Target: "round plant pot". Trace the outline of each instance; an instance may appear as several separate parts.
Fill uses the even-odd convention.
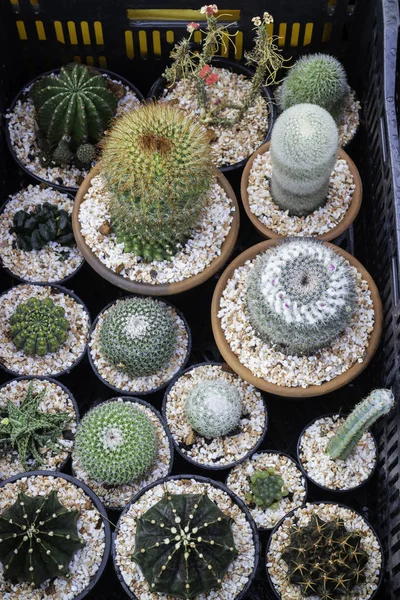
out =
[[[78,188],[65,186],[56,183],[45,179],[37,175],[32,171],[29,170],[26,165],[24,165],[16,155],[12,144],[8,125],[5,129],[6,140],[9,150],[13,158],[19,167],[28,175],[40,183],[46,184],[60,191],[75,194]],[[59,73],[61,69],[54,69],[41,74],[23,86],[23,87],[17,94],[7,112],[11,113],[14,109],[18,101],[24,101],[27,96],[27,88],[29,88],[40,79],[45,76],[51,75]],[[139,101],[142,101],[144,98],[141,92],[129,81],[123,77],[111,71],[105,69],[97,68],[95,69],[102,74],[109,76],[109,78],[118,81],[135,93]]]
[[[0,483],[0,490],[9,484],[17,481],[23,478],[29,478],[41,476],[45,476],[56,479],[62,479],[72,484],[83,491],[100,514],[104,530],[105,537],[104,542],[104,551],[102,557],[98,559],[99,567],[87,586],[75,596],[71,596],[71,600],[83,600],[94,588],[100,579],[106,567],[111,547],[111,531],[106,511],[104,507],[100,501],[90,488],[75,478],[69,475],[48,471],[32,471],[34,472],[22,473],[8,479]],[[58,597],[51,595],[46,595],[49,599],[58,600]],[[30,495],[29,490],[27,495]],[[23,597],[26,598],[25,594]]]
[[[211,63],[213,67],[221,69],[226,69],[234,73],[245,76],[249,79],[253,78],[254,72],[242,64],[222,57],[214,57]],[[268,128],[263,143],[269,140],[276,117],[276,106],[269,88],[265,86],[261,88],[261,93],[269,107],[268,122]],[[163,91],[166,87],[167,83],[164,77],[160,76],[155,82],[150,89],[147,96],[148,99],[158,100],[162,97]],[[248,159],[248,157],[238,162],[222,166],[218,169],[224,173],[238,170],[244,167]]]
[[[211,310],[212,329],[217,346],[223,357],[234,372],[256,387],[271,394],[293,398],[302,398],[319,396],[329,393],[346,385],[363,372],[371,361],[379,345],[382,329],[383,314],[381,301],[377,287],[371,276],[358,260],[342,249],[328,242],[324,242],[344,258],[361,273],[363,279],[367,281],[372,298],[375,321],[363,362],[357,362],[346,371],[330,380],[318,385],[311,385],[306,388],[300,387],[288,387],[275,384],[256,376],[245,366],[241,362],[231,348],[225,337],[218,314],[219,313],[222,294],[229,280],[237,268],[244,265],[246,261],[254,259],[260,253],[278,244],[281,240],[275,239],[262,242],[248,249],[241,254],[225,269],[218,282],[213,295]]]
[[[350,205],[342,220],[334,228],[323,234],[316,236],[319,240],[330,241],[336,238],[349,228],[354,221],[358,214],[361,206],[362,198],[362,184],[358,169],[353,161],[343,149],[339,147],[338,158],[346,161],[353,179],[355,187],[352,197]],[[247,190],[250,173],[255,159],[258,155],[264,154],[270,150],[270,142],[268,141],[255,152],[249,159],[244,169],[241,180],[241,195],[244,208],[248,217],[256,229],[263,237],[272,239],[286,237],[265,226],[262,222],[251,210],[249,202],[249,195]]]
[[[135,495],[122,512],[113,535],[112,548],[112,555],[116,574],[127,596],[133,600],[141,600],[128,586],[122,574],[117,561],[117,557],[116,544],[122,520],[133,504],[138,502],[143,495],[156,486],[168,484],[170,482],[180,480],[190,480],[205,484],[209,484],[227,494],[235,505],[245,514],[246,520],[251,529],[255,553],[252,571],[247,582],[241,591],[237,594],[225,599],[228,600],[243,600],[256,574],[260,556],[261,548],[256,526],[247,508],[240,499],[221,483],[199,475],[176,475],[161,479],[148,486]],[[223,596],[218,596],[219,600],[223,600]],[[158,593],[154,595],[158,598]],[[210,599],[215,597],[213,594]],[[160,499],[159,497],[154,503]],[[208,599],[208,593],[206,597]]]

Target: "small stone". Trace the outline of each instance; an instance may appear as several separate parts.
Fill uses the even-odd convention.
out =
[[[186,437],[185,440],[185,444],[189,446],[193,445],[195,443],[196,439],[196,434],[194,430],[192,428],[189,433]]]
[[[111,231],[111,226],[109,221],[107,220],[105,220],[102,224],[98,229],[98,230],[102,235],[106,236],[110,235]]]
[[[125,267],[124,263],[120,263],[116,268],[115,270],[117,274],[120,274]]]

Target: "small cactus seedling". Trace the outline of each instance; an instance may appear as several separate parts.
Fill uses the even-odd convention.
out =
[[[226,516],[206,494],[167,494],[137,520],[135,550],[132,558],[139,566],[150,587],[150,591],[166,594],[172,597],[190,599],[206,593],[221,585],[223,577],[237,554],[232,529],[232,519]]]
[[[250,491],[246,496],[246,501],[249,503],[254,503],[258,507],[269,508],[274,510],[278,508],[280,500],[288,495],[289,491],[286,487],[283,479],[280,475],[276,473],[273,467],[269,467],[264,470],[258,470],[249,477],[249,483]]]
[[[37,588],[44,582],[54,577],[69,576],[69,566],[75,553],[85,545],[78,536],[77,525],[79,510],[67,510],[64,505],[59,502],[56,491],[52,491],[48,496],[29,496],[19,492],[16,502],[0,514],[0,560],[3,566],[3,576],[7,579],[18,582],[28,582]]]
[[[53,241],[63,245],[70,245],[74,243],[74,236],[72,230],[71,216],[66,211],[46,202],[42,205],[38,205],[31,211],[20,210],[15,213],[13,219],[13,226],[8,230],[12,234],[16,234],[16,238],[13,243],[13,247],[26,251],[39,250],[45,247],[48,243]]]

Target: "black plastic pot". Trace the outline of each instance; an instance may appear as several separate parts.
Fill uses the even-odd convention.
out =
[[[74,477],[56,472],[39,470],[20,474],[10,478],[0,483],[0,489],[6,485],[22,478],[25,478],[37,476],[46,476],[65,479],[84,491],[101,515],[104,527],[105,535],[105,546],[104,553],[99,566],[98,570],[93,578],[85,589],[72,599],[75,600],[81,600],[87,596],[93,589],[96,585],[101,577],[107,564],[108,559],[110,552],[112,539],[111,536],[111,531],[106,511],[103,505],[91,489]]]
[[[102,383],[117,393],[132,396],[140,395],[141,396],[151,394],[159,391],[169,384],[170,379],[156,388],[144,391],[131,391],[117,388],[105,380],[98,371],[94,363],[91,352],[90,345],[91,338],[98,322],[99,317],[107,310],[118,301],[127,299],[128,298],[137,297],[134,295],[126,295],[110,303],[99,313],[94,321],[89,333],[87,348],[87,352],[90,364],[95,374]],[[188,346],[186,355],[181,367],[175,377],[179,376],[182,372],[190,356],[192,345],[191,332],[188,324],[182,313],[171,303],[163,299],[159,298],[160,301],[174,308],[178,315],[184,322],[188,337]]]
[[[216,68],[224,68],[236,73],[241,74],[251,79],[255,71],[253,71],[242,64],[222,57],[216,57],[212,59],[212,66]],[[276,117],[276,109],[272,94],[269,88],[264,86],[261,90],[261,93],[269,106],[268,129],[264,138],[260,145],[260,146],[267,142],[270,138],[272,130]],[[164,77],[160,76],[151,87],[146,98],[155,100],[163,97],[163,91],[166,86],[166,81]],[[236,163],[217,167],[221,172],[226,173],[243,168],[250,156],[257,149],[254,149],[247,158]]]
[[[6,123],[5,134],[9,150],[14,160],[23,171],[38,182],[43,183],[62,192],[69,192],[73,194],[77,193],[78,187],[70,187],[61,185],[44,179],[38,176],[32,171],[31,171],[17,158],[12,145],[9,130],[8,123]],[[17,102],[26,98],[27,94],[26,89],[34,84],[38,80],[45,76],[59,73],[61,69],[54,69],[41,74],[26,84],[24,86],[17,94],[7,112],[12,112]],[[105,69],[97,68],[95,69],[101,73],[107,75],[112,79],[119,81],[125,86],[129,87],[136,95],[141,102],[144,98],[142,93],[130,82],[125,78],[111,71]]]
[[[162,414],[176,450],[186,461],[200,468],[203,468],[212,471],[222,471],[227,470],[243,462],[256,452],[265,437],[268,427],[268,412],[264,398],[262,396],[265,410],[265,422],[263,431],[259,439],[252,449],[247,452],[243,457],[231,463],[220,465],[214,465],[199,463],[182,451],[181,448],[170,431],[169,428],[166,412],[167,400],[169,393],[179,378],[194,369],[204,365],[215,365],[222,366],[222,363],[214,362],[208,362],[204,363],[198,363],[180,372],[169,385],[165,392],[162,404]]]
[[[133,600],[140,600],[130,589],[124,580],[116,561],[116,554],[115,545],[118,534],[121,519],[132,505],[145,493],[154,487],[172,480],[191,479],[199,482],[211,484],[227,493],[235,504],[245,513],[246,518],[252,529],[255,552],[255,562],[252,574],[241,592],[229,600],[243,600],[256,575],[261,551],[261,547],[256,526],[247,508],[242,501],[223,484],[203,476],[195,475],[176,475],[161,479],[148,486],[135,495],[133,499],[129,503],[122,512],[113,535],[112,544],[112,557],[116,574],[127,596]]]

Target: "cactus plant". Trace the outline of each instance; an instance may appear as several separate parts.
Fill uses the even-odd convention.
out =
[[[207,438],[217,438],[225,435],[236,429],[239,425],[242,412],[242,403],[239,390],[233,385],[223,381],[207,380],[199,383],[190,391],[185,401],[185,410],[187,418],[192,428],[201,435]]]
[[[318,515],[313,514],[309,524],[304,526],[293,525],[290,535],[290,541],[282,554],[282,558],[288,566],[288,577],[293,585],[300,588],[302,597],[316,597],[322,600],[338,600],[352,597],[352,590],[365,580],[365,572],[368,561],[368,555],[362,546],[362,539],[357,531],[347,531],[344,522],[339,519],[324,521]]]
[[[156,461],[158,449],[156,435],[152,422],[146,414],[131,402],[115,400],[106,402],[90,410],[84,417],[78,427],[75,438],[74,456],[79,460],[87,474],[98,483],[110,485],[122,485],[136,480],[144,475]]]
[[[264,470],[255,471],[249,478],[249,484],[250,490],[246,495],[246,501],[249,503],[253,503],[258,507],[267,508],[274,510],[278,508],[280,500],[288,495],[289,491],[286,487],[283,478],[278,474],[276,472],[273,467],[269,467]]]
[[[327,111],[319,106],[308,104],[299,104],[286,110],[277,120],[274,126],[271,138],[270,151],[272,166],[271,191],[273,201],[279,208],[297,216],[306,215],[316,210],[326,202],[331,174],[337,159],[339,139],[336,125],[333,119]]]
[[[32,211],[18,210],[13,217],[13,224],[9,231],[12,234],[16,234],[16,238],[13,243],[13,247],[26,251],[39,250],[46,246],[49,242],[53,241],[63,245],[70,245],[74,243],[74,236],[72,230],[71,216],[63,209],[59,209],[54,205],[47,202],[43,204],[36,205]]]
[[[264,252],[258,256],[247,280],[246,301],[249,319],[258,336],[265,342],[275,344],[289,355],[308,355],[330,344],[350,324],[356,305],[356,280],[349,262],[323,242],[312,238],[289,238]]]
[[[70,414],[61,412],[49,413],[39,411],[39,406],[46,393],[46,387],[40,393],[34,393],[33,381],[31,381],[26,394],[19,406],[9,400],[4,408],[0,407],[0,449],[6,448],[16,449],[21,463],[25,471],[33,470],[43,463],[41,448],[57,449],[57,440],[71,420]],[[34,463],[29,465],[27,459],[35,459]]]
[[[139,566],[150,587],[151,592],[162,593],[175,598],[191,599],[214,588],[219,587],[226,572],[237,554],[232,529],[232,519],[226,516],[206,494],[170,494],[166,493],[163,498],[137,519],[135,550],[132,558]]]
[[[52,491],[46,496],[28,496],[20,491],[17,501],[11,506],[0,513],[0,560],[3,565],[3,576],[11,581],[26,582],[37,588],[44,582],[55,577],[69,576],[69,566],[75,553],[85,545],[78,536],[77,523],[80,514],[78,510],[69,510],[59,502],[56,491]]]
[[[177,344],[177,329],[173,318],[165,305],[158,301],[148,298],[133,297],[122,300],[118,302],[110,308],[105,316],[100,329],[100,344],[101,352],[116,368],[132,377],[141,377],[155,373],[164,367],[172,357]]]
[[[346,460],[353,451],[365,432],[367,432],[378,419],[388,413],[394,407],[394,397],[391,391],[386,389],[378,389],[371,392],[364,400],[357,404],[333,437],[330,440],[327,447],[327,452],[332,459],[338,459]]]
[[[178,251],[178,244],[184,244],[190,236],[200,217],[212,182],[213,174],[208,140],[205,131],[180,110],[165,103],[146,105],[134,111],[124,114],[114,125],[105,140],[101,162],[102,174],[111,195],[110,202],[111,225],[118,242],[123,243],[125,252],[132,252],[147,261],[168,259]]]
[[[67,333],[70,327],[68,319],[65,316],[64,308],[55,304],[51,298],[40,299],[32,297],[26,301],[19,304],[14,312],[9,319],[10,329],[9,333],[16,347],[29,355],[34,355],[43,356],[49,353],[57,352],[62,344],[67,340]]]

